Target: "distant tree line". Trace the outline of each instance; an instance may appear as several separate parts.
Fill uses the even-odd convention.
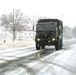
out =
[[[72,31],[73,33],[73,35],[76,39],[76,26],[75,26]]]
[[[69,26],[64,26],[63,29],[63,34],[64,38],[76,38],[76,26],[73,28],[67,27]]]

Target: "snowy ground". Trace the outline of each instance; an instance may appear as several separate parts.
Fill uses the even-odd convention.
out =
[[[3,69],[3,74],[0,75],[43,75],[41,74],[46,75],[76,75],[76,39],[70,39],[72,40],[68,39],[70,40],[65,40],[64,43],[63,49],[58,51],[54,51],[54,52],[44,56],[45,57],[40,57],[40,54],[39,57],[37,60],[33,60],[28,63],[27,63],[24,61],[23,61],[20,63],[19,64],[13,63],[14,64],[9,68],[8,66],[8,69],[6,64],[6,67],[4,66],[6,68],[4,71]],[[0,52],[0,63],[4,63],[6,59],[7,60],[12,60],[17,58],[15,57],[25,56],[25,54],[31,52],[33,53],[33,51],[36,51],[34,43],[35,45],[35,42],[33,41],[29,42],[28,40],[29,44],[27,46],[29,47],[21,46],[18,50],[18,47],[13,47],[12,45],[12,49],[8,49],[7,47],[7,49],[2,51],[1,49]],[[19,42],[17,43],[13,43],[18,45],[19,43]],[[48,49],[51,51],[52,49],[53,48]],[[0,69],[0,73],[2,68],[2,66]],[[14,57],[9,57],[12,56]],[[25,58],[24,60],[26,60]],[[15,67],[14,65],[15,64]]]
[[[16,41],[9,40],[4,43],[5,42],[0,42],[0,50],[3,50],[15,48],[21,48],[32,45],[35,45],[35,41],[32,39],[27,39],[25,40],[14,40]]]

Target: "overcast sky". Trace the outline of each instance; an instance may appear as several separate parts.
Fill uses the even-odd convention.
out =
[[[71,27],[72,27],[76,26],[76,0],[1,0],[0,3],[0,18],[1,16],[1,15],[5,13],[6,14],[7,12],[7,14],[13,11],[12,9],[21,9],[21,12],[22,10],[24,14],[30,16],[28,17],[39,16],[50,18],[57,18],[62,20],[64,24],[65,25]]]

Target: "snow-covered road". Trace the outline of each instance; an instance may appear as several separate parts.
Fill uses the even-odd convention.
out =
[[[43,53],[43,56],[41,55],[38,56],[40,57],[35,60],[32,60],[28,63],[25,62],[26,59],[23,60],[25,61],[21,61],[18,63],[14,62],[13,64],[8,64],[3,67],[3,71],[2,68],[2,67],[1,65],[0,72],[1,72],[0,75],[43,75],[41,74],[46,75],[76,75],[76,41],[74,40],[75,41],[71,40],[73,41],[68,41],[64,43],[63,49],[58,51],[54,51],[56,50],[51,48],[46,49],[50,51],[53,50],[54,50],[53,52],[49,54],[49,52],[47,55],[45,51],[45,56]],[[9,56],[11,61],[12,60],[15,58],[16,59],[17,57],[21,57],[25,56],[25,54],[30,52],[31,50],[31,52],[36,51],[34,47],[27,47],[29,48],[21,49],[11,50],[1,51],[0,54],[0,59],[1,59],[0,61],[5,61],[9,59],[8,58]],[[2,63],[4,62],[0,62]]]
[[[34,61],[30,63],[27,63],[27,66],[32,69],[32,70],[35,74],[36,75],[43,75],[41,74],[46,75],[76,75],[76,44],[72,45],[71,44],[71,49],[67,50],[61,50],[53,53],[49,55],[44,58],[37,61]],[[25,63],[24,65],[26,65]]]

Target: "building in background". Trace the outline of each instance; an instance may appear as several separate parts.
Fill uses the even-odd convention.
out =
[[[35,31],[33,30],[27,30],[25,31],[17,32],[16,36],[16,40],[20,40],[31,39],[35,39]],[[5,28],[4,27],[0,27],[0,39],[1,41],[8,40],[12,40],[13,39],[13,35],[12,31],[5,30]]]

